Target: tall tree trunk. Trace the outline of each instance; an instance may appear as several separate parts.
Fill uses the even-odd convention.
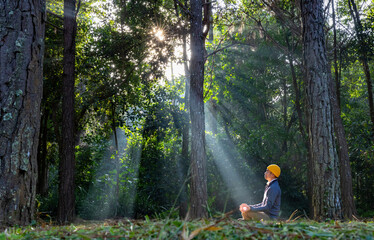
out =
[[[191,50],[190,71],[191,75],[190,96],[191,137],[191,177],[190,200],[190,206],[189,217],[192,219],[207,217],[207,211],[205,207],[207,203],[207,183],[206,162],[205,139],[205,120],[203,94],[204,72],[204,66],[205,38],[203,35],[202,10],[203,2],[200,0],[190,0],[191,24]]]
[[[209,11],[208,9],[209,13],[209,34],[208,41],[212,43],[214,39],[213,24],[213,1],[208,1],[207,0],[205,4],[207,4],[207,2],[210,2],[208,3],[209,5]]]
[[[0,225],[25,225],[30,223],[34,218],[37,175],[37,157],[40,123],[40,110],[42,94],[43,72],[44,32],[45,28],[45,0],[30,1],[22,0],[2,0],[0,6],[0,122]]]
[[[208,108],[210,112],[211,116],[209,125],[213,135],[214,137],[218,132],[217,115],[218,117],[217,108],[217,103],[215,99],[211,98],[208,103]]]
[[[217,135],[218,130],[217,119],[217,102],[214,98],[210,98],[208,104],[208,108],[211,114],[210,122],[209,125],[211,129],[213,136]],[[208,35],[208,39],[209,43],[213,44],[214,37],[213,32],[213,23],[212,6],[212,2],[210,2],[209,5],[209,25],[210,27]],[[212,57],[211,55],[211,74],[213,74],[214,68],[214,54]],[[213,84],[213,80],[211,76],[211,83],[209,84]],[[213,95],[215,94],[214,92]]]
[[[335,9],[334,4],[334,0],[331,1],[332,5],[332,9],[333,27],[333,44],[334,62],[334,68],[336,92],[336,97],[339,108],[340,108],[340,84],[338,68],[337,51],[337,41],[336,24]]]
[[[333,218],[342,218],[339,164],[339,160],[337,154],[334,138],[334,128],[331,103],[330,98],[329,84],[331,80],[331,74],[326,57],[326,53],[323,27],[324,23],[323,14],[323,0],[302,0],[301,6],[303,25],[303,58],[305,66],[305,76],[307,83],[306,91],[307,97],[308,121],[310,152],[310,170],[313,177],[311,180],[311,195],[312,207],[311,212],[314,219]]]
[[[75,176],[75,144],[74,101],[75,64],[75,47],[76,25],[75,9],[76,1],[74,0],[64,0],[64,47],[63,70],[63,85],[62,114],[62,156],[59,167],[59,195],[58,214],[57,218],[60,223],[67,223],[73,221],[75,216],[75,197],[74,192],[75,186],[74,182]]]
[[[303,139],[304,139],[305,146],[308,147],[308,145],[306,141],[307,137],[303,125],[304,127],[304,121],[303,121],[301,105],[300,100],[300,92],[295,69],[293,56],[294,48],[290,46],[288,35],[286,38],[287,47],[290,53],[288,55],[288,59],[290,67],[292,79],[292,83],[295,95],[295,106],[298,117],[299,129]]]
[[[44,196],[47,194],[48,188],[48,172],[47,151],[47,141],[48,121],[48,117],[49,113],[48,113],[47,109],[44,108],[44,109],[41,122],[39,143],[37,160],[38,164],[38,173],[37,190],[37,194]]]
[[[300,93],[297,81],[296,73],[294,67],[293,63],[293,59],[291,55],[289,55],[289,62],[291,71],[292,79],[292,83],[295,93],[295,106],[298,117],[299,129],[303,139],[307,139],[307,136],[304,129],[304,123],[303,119],[302,114],[300,99]],[[309,144],[304,144],[307,145]]]
[[[115,179],[116,185],[115,189],[114,204],[114,216],[118,216],[119,203],[120,177],[119,170],[120,172],[120,165],[119,152],[118,141],[118,137],[116,129],[116,110],[115,101],[111,101],[112,107],[112,129],[114,136],[114,157],[116,174]]]
[[[182,133],[182,151],[180,160],[181,178],[182,188],[180,197],[179,208],[179,215],[181,218],[185,218],[188,208],[187,185],[188,172],[189,148],[189,142],[190,138],[189,135],[190,125],[190,121],[189,114],[186,113],[185,116]],[[189,102],[190,80],[190,74],[188,65],[187,50],[187,31],[183,35],[183,57],[185,77],[185,105],[186,109],[189,109]]]
[[[331,100],[332,105],[334,122],[336,138],[338,146],[338,152],[340,164],[340,177],[342,205],[342,210],[344,218],[352,219],[353,215],[357,215],[354,200],[352,182],[352,175],[349,157],[347,140],[346,140],[344,128],[341,116],[340,99],[340,85],[338,69],[337,50],[336,28],[335,21],[335,17],[334,0],[332,0],[333,25],[334,33],[334,63],[335,81],[331,78],[330,84]]]
[[[354,21],[355,28],[357,37],[359,44],[359,50],[360,60],[362,64],[366,82],[367,83],[367,87],[369,106],[369,113],[372,125],[372,133],[370,134],[374,137],[374,107],[373,94],[371,77],[370,70],[368,63],[368,59],[367,52],[369,47],[368,46],[365,39],[364,35],[363,28],[357,8],[355,3],[354,0],[348,0],[351,15]]]
[[[283,84],[283,102],[282,100],[283,108],[283,121],[284,129],[287,130],[287,134],[288,136],[287,119],[288,112],[287,109],[287,81],[285,77],[283,80],[282,86]],[[282,149],[283,153],[287,153],[288,149],[287,143],[287,139],[285,138],[283,142]]]
[[[350,219],[356,214],[356,210],[354,202],[353,194],[352,179],[352,174],[350,165],[348,149],[348,145],[346,140],[344,128],[343,124],[340,113],[341,115],[340,107],[338,103],[336,89],[336,88],[333,80],[331,76],[330,83],[331,101],[333,117],[334,121],[334,126],[338,148],[340,176],[341,193],[342,203],[342,209],[343,217]]]

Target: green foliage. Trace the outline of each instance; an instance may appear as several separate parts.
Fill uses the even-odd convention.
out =
[[[82,1],[77,19],[78,24],[77,28],[75,102],[76,137],[79,144],[76,148],[76,197],[78,214],[88,218],[102,218],[115,215],[128,216],[133,212],[131,201],[135,186],[138,166],[133,164],[136,157],[120,149],[124,155],[118,154],[113,150],[114,142],[109,141],[114,129],[127,125],[129,141],[126,151],[138,151],[138,139],[130,136],[137,135],[147,106],[151,104],[148,97],[152,84],[159,79],[172,51],[172,43],[159,41],[154,35],[153,28],[164,28],[169,15],[162,11],[164,1],[131,1],[125,6],[122,2],[98,1]],[[46,31],[46,50],[44,68],[44,76],[43,117],[47,119],[48,126],[45,137],[48,146],[54,146],[47,149],[46,157],[49,162],[49,192],[47,196],[39,198],[42,204],[40,211],[46,211],[52,215],[56,212],[57,201],[59,153],[61,141],[61,87],[63,48],[62,43],[62,30],[63,20],[57,16],[63,16],[63,1],[48,1],[47,6],[49,16]],[[127,11],[140,14],[126,15]],[[99,205],[102,211],[95,211]],[[106,164],[106,170],[101,166]],[[124,183],[132,182],[129,186]],[[149,17],[144,19],[144,14]]]
[[[372,125],[369,115],[368,95],[366,79],[362,67],[360,54],[364,51],[368,58],[372,63],[372,53],[373,49],[372,42],[373,31],[366,22],[370,20],[362,15],[361,19],[364,25],[363,34],[364,39],[367,43],[368,49],[363,49],[357,40],[357,36],[350,38],[351,36],[343,32],[340,33],[341,38],[345,38],[349,41],[345,47],[340,50],[342,57],[341,64],[343,68],[340,73],[341,77],[341,95],[342,117],[346,132],[346,137],[348,142],[352,174],[353,185],[355,200],[357,207],[358,214],[362,216],[368,217],[373,215],[370,204],[371,200],[369,196],[374,194],[372,187],[374,183],[374,179],[369,169],[374,166],[374,155]],[[341,5],[340,12],[342,17],[347,16],[346,21],[352,21],[350,15],[346,8]],[[368,12],[372,11],[372,6],[369,5]]]
[[[170,85],[164,78],[165,66],[174,56],[174,48],[188,23],[175,16],[174,2],[165,0],[123,1],[104,1],[83,1],[78,17],[75,106],[77,134],[76,162],[76,190],[77,214],[84,219],[103,219],[113,217],[139,217],[150,216],[160,218],[178,214],[175,210],[184,179],[181,164],[189,156],[181,156],[182,128],[187,125],[188,107],[182,97],[184,93],[184,78],[177,79],[175,85]],[[289,63],[291,54],[295,68],[303,120],[301,124],[306,130],[300,38],[288,26],[300,27],[299,12],[293,1],[278,1],[276,7],[285,14],[282,19],[271,13],[262,1],[231,1],[215,2],[214,39],[207,42],[207,58],[204,83],[204,98],[206,105],[207,166],[209,199],[207,206],[211,217],[238,207],[238,201],[256,203],[262,200],[264,184],[263,171],[269,163],[278,163],[283,170],[279,180],[282,190],[282,216],[287,217],[296,209],[307,210],[307,157],[306,139],[301,135],[296,110],[296,98]],[[363,15],[364,33],[369,49],[361,49],[351,28],[349,11],[344,1],[339,1],[337,14],[345,28],[338,27],[339,59],[342,115],[347,135],[354,185],[355,199],[360,215],[373,216],[370,196],[374,196],[373,185],[374,152],[369,122],[366,84],[359,57],[360,51],[366,51],[372,66],[373,6],[369,3]],[[47,161],[49,165],[49,193],[37,198],[41,201],[40,212],[51,216],[55,213],[58,199],[58,172],[61,112],[62,44],[62,19],[48,13],[45,44],[44,73],[43,117],[47,118]],[[201,230],[196,238],[296,238],[295,234],[308,238],[345,237],[357,230],[362,238],[368,236],[365,229],[359,230],[360,223],[344,224],[304,222],[285,224],[242,223],[228,221],[217,225],[221,231]],[[134,238],[177,238],[182,233],[189,235],[195,230],[211,224],[167,219],[163,223],[149,220],[145,222],[130,221],[113,226],[97,225],[98,229],[73,226],[60,229],[49,228],[48,233],[23,231],[16,234],[31,238],[50,234],[59,238],[69,233],[72,238],[105,238],[104,234]],[[59,16],[63,16],[63,1],[47,1],[48,10]],[[230,186],[226,173],[235,173],[239,182]],[[161,29],[166,40],[161,41],[154,34]],[[232,190],[242,191],[242,195],[234,196]],[[328,42],[328,49],[332,49],[332,43]],[[117,146],[113,135],[117,136]]]
[[[374,225],[373,221],[363,222],[339,222],[335,221],[319,222],[308,221],[282,222],[250,222],[237,221],[232,219],[206,220],[187,222],[179,219],[153,220],[146,218],[146,220],[124,220],[100,222],[89,222],[77,224],[72,224],[68,226],[56,226],[40,225],[23,228],[9,228],[0,234],[0,239],[109,239],[212,239],[289,239],[332,239],[336,238],[343,239],[373,239]]]
[[[352,172],[354,191],[359,214],[367,217],[372,216],[373,212],[367,210],[371,209],[371,201],[370,197],[374,194],[372,187],[371,187],[374,183],[374,179],[370,170],[374,167],[374,151],[370,127],[371,123],[368,116],[368,106],[366,103],[366,92],[362,90],[362,86],[364,86],[364,80],[362,77],[352,78],[348,74],[343,83],[345,89],[349,86],[344,95],[347,95],[342,117],[346,130],[346,135],[349,146],[350,159],[352,168]],[[348,83],[351,79],[355,79],[357,83],[353,84]]]
[[[233,46],[217,53],[207,64],[207,103],[216,101],[214,109],[207,104],[208,113],[214,116],[218,129],[216,135],[211,137],[219,144],[208,145],[210,153],[218,151],[218,156],[226,156],[227,169],[213,165],[219,157],[209,154],[209,182],[210,196],[216,198],[215,205],[216,209],[236,209],[239,200],[234,201],[234,197],[228,197],[232,193],[222,177],[225,173],[217,175],[217,172],[229,172],[234,169],[249,195],[238,197],[243,202],[249,202],[254,204],[262,201],[264,184],[263,173],[267,165],[273,163],[279,164],[283,170],[280,179],[282,191],[282,217],[290,214],[297,208],[307,210],[306,189],[306,163],[307,151],[305,141],[300,134],[297,122],[295,108],[295,99],[290,72],[289,59],[280,48],[274,45],[261,31],[255,29],[256,23],[250,18],[232,25],[233,30],[226,26],[225,22],[217,24],[217,37],[208,50],[213,51],[223,41],[237,43]],[[289,32],[285,30],[272,18],[254,6],[247,6],[266,22],[267,32],[275,41],[285,45]],[[296,48],[295,58],[299,56]]]
[[[180,178],[180,169],[178,169],[179,147],[181,143],[179,138],[181,123],[183,112],[175,101],[176,96],[173,88],[167,88],[159,87],[154,90],[153,98],[154,97],[152,106],[147,111],[147,116],[142,131],[143,138],[141,158],[139,168],[139,179],[137,183],[136,193],[135,212],[137,218],[147,215],[154,215],[173,208],[175,201],[178,197],[178,193],[183,182]]]
[[[178,132],[175,126],[180,126],[182,110],[175,103],[175,89],[168,86],[153,88],[148,94],[148,102],[144,104],[142,109],[131,109],[123,113],[127,117],[125,125],[116,130],[118,146],[118,152],[116,148],[114,136],[110,136],[107,131],[109,126],[105,122],[91,120],[85,132],[81,145],[77,152],[77,162],[82,168],[77,177],[83,181],[77,181],[78,189],[82,191],[77,200],[77,208],[79,216],[88,219],[102,219],[117,216],[135,216],[154,215],[171,208],[177,196],[179,184],[170,187],[170,181],[179,182],[176,165],[180,142],[174,132]],[[108,112],[103,115],[108,117],[112,114]],[[81,178],[87,179],[88,174],[90,181],[86,181]],[[122,124],[119,119],[118,124]]]
[[[119,144],[119,151],[115,152],[113,136],[110,140],[103,140],[107,142],[100,146],[107,146],[101,153],[101,158],[96,160],[97,167],[89,186],[85,188],[87,192],[77,203],[78,212],[81,217],[87,219],[104,219],[113,216],[131,216],[133,211],[132,207],[134,199],[133,194],[134,194],[137,178],[139,151],[141,138],[138,134],[127,131],[117,130],[118,140],[123,142]]]

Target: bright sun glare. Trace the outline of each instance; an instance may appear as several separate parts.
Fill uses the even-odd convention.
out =
[[[165,38],[163,30],[158,28],[154,28],[153,31],[154,36],[160,41],[164,41],[165,39]]]

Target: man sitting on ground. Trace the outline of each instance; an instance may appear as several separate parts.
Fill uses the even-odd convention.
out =
[[[241,204],[239,209],[241,212],[243,220],[266,220],[277,219],[280,211],[281,197],[281,190],[278,182],[278,178],[280,175],[281,170],[279,166],[274,164],[268,166],[264,174],[264,177],[267,181],[267,185],[266,183],[265,190],[263,200],[261,203],[253,205],[249,205],[245,203]]]

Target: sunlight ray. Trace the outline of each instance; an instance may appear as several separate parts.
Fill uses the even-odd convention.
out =
[[[116,155],[116,150],[115,137],[114,133],[109,141],[109,146],[100,163],[100,167],[96,174],[93,184],[90,188],[85,203],[86,204],[80,207],[84,210],[87,218],[100,219],[104,219],[111,216],[120,216],[132,217],[134,210],[136,191],[136,187],[141,154],[141,145],[129,143],[125,130],[117,127],[116,132],[118,147],[118,151]],[[127,201],[122,202],[122,198]]]
[[[213,156],[214,163],[215,163],[227,187],[231,194],[231,197],[234,201],[238,205],[244,202],[247,202],[251,200],[251,187],[244,183],[243,178],[238,172],[236,168],[237,164],[234,159],[229,155],[239,155],[236,150],[234,146],[223,145],[221,141],[215,136],[208,134],[206,139],[207,143],[207,147],[210,149]],[[208,117],[213,117],[209,109],[208,109],[207,113]],[[208,125],[210,121],[206,121]]]

